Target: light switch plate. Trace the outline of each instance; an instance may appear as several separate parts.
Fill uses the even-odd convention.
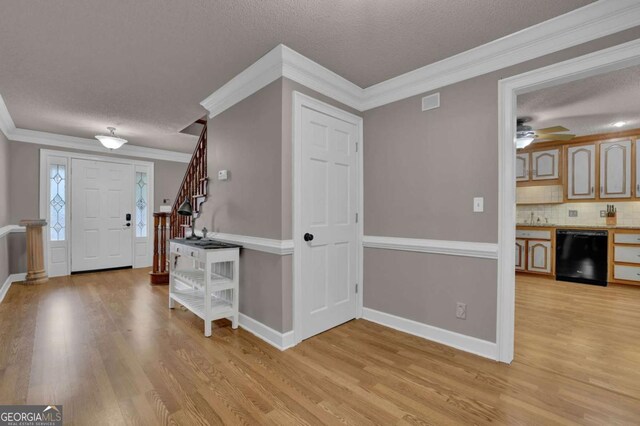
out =
[[[475,197],[473,200],[473,212],[483,212],[484,210],[484,197]]]
[[[223,181],[227,180],[228,178],[228,171],[226,170],[222,170],[218,171],[218,180]]]
[[[568,210],[568,216],[571,217],[578,217],[578,210]]]

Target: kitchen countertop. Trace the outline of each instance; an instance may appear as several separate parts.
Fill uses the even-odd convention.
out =
[[[612,225],[562,225],[548,224],[534,225],[523,223],[518,223],[515,227],[539,228],[543,228],[576,229],[611,229],[634,230],[640,230],[640,226],[634,226]]]

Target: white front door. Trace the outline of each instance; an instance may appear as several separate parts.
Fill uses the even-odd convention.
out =
[[[132,235],[133,227],[131,215],[127,221],[127,214],[133,215],[133,204],[132,184],[133,165],[90,160],[72,159],[71,188],[72,192],[71,203],[72,272],[105,269],[132,266]]]
[[[300,328],[303,340],[352,319],[356,317],[357,235],[356,219],[358,194],[357,161],[358,126],[303,106],[301,117],[301,176],[301,233],[307,235],[302,239],[301,264],[302,314]]]

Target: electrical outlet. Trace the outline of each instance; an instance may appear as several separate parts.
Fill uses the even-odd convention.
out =
[[[607,217],[606,214],[607,212],[604,210],[600,210],[600,217],[602,218]]]
[[[467,307],[466,303],[464,303],[458,302],[456,306],[456,318],[466,320]]]
[[[568,210],[568,216],[571,217],[578,217],[578,210]]]

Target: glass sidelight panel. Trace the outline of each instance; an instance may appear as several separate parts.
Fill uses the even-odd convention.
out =
[[[64,241],[66,233],[66,193],[65,189],[66,185],[66,165],[51,164],[49,170],[49,177],[50,195],[49,199],[50,209],[50,222],[49,226],[50,232],[50,241]]]
[[[146,172],[136,172],[136,223],[136,237],[147,237],[148,227],[148,178]]]

